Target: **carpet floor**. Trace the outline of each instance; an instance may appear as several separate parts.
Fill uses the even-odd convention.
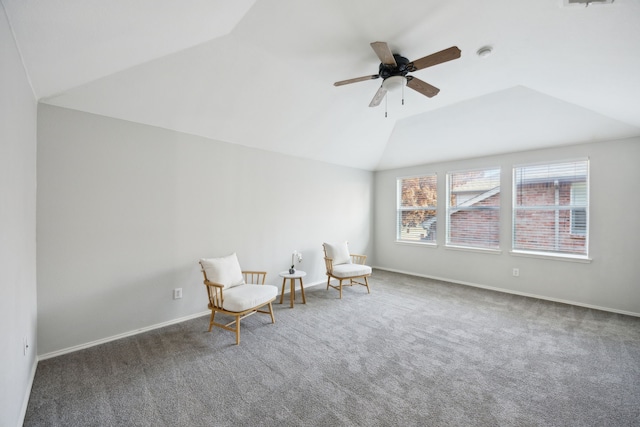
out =
[[[371,279],[371,295],[361,286],[346,288],[340,301],[336,290],[318,286],[306,289],[307,305],[301,304],[299,292],[294,309],[289,308],[287,294],[283,305],[274,304],[276,323],[271,325],[268,315],[253,315],[242,322],[241,345],[235,346],[235,334],[215,328],[207,333],[208,317],[199,318],[39,362],[24,423],[28,426],[454,426],[640,426],[640,318],[633,317],[394,273],[375,270]]]

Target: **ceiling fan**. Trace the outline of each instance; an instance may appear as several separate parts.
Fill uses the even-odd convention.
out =
[[[406,74],[452,60],[460,58],[461,52],[459,48],[454,46],[416,60],[410,61],[401,55],[392,53],[386,42],[372,42],[371,46],[381,62],[379,66],[379,70],[378,74],[371,75],[335,82],[333,86],[339,86],[368,80],[377,79],[381,77],[383,81],[380,87],[374,96],[369,106],[372,107],[378,106],[388,91],[405,85],[418,92],[428,97],[432,97],[438,94],[439,89],[413,76]]]

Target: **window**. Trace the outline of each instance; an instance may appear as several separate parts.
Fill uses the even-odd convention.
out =
[[[427,175],[407,178],[399,178],[397,181],[398,188],[397,227],[397,240],[404,241],[430,243],[435,243],[436,239],[437,185],[437,178],[436,174]]]
[[[571,211],[571,234],[579,236],[586,236],[586,208],[578,207],[579,206],[586,206],[587,190],[586,182],[580,182],[571,184],[571,206],[575,207]]]
[[[447,245],[472,248],[499,249],[500,185],[500,168],[493,169],[473,170],[454,172],[448,173],[447,178],[448,197],[447,216],[448,225],[447,230]]]
[[[542,252],[553,254],[587,255],[588,219],[588,160],[575,161],[538,165],[529,165],[514,168],[513,249],[528,252]]]

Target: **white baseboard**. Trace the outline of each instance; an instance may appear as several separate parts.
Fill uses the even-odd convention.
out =
[[[318,285],[325,284],[326,284],[326,281],[318,281],[316,282],[308,283],[304,283],[304,288],[307,289]],[[290,286],[288,282],[287,282],[285,286],[285,290],[284,294],[286,294],[290,293]],[[279,285],[278,287],[281,292],[281,286],[283,285]],[[296,290],[299,290],[299,287],[296,287]],[[296,281],[296,285],[298,284]]]
[[[638,317],[640,317],[640,313],[632,312],[594,305],[568,300],[553,298],[542,295],[535,294],[516,291],[474,283],[429,275],[420,274],[412,272],[375,266],[376,269],[404,274],[452,283],[495,291],[556,302],[621,314]],[[131,336],[203,316],[209,315],[209,310],[202,312],[179,318],[105,338],[44,354],[37,357],[37,360],[32,369],[32,382],[37,365],[37,361],[44,360],[91,347],[112,341]],[[327,283],[323,281],[319,281],[305,284],[305,289]],[[291,293],[286,285],[284,294]],[[23,409],[26,411],[26,403]]]
[[[39,361],[44,360],[91,347],[142,333],[167,326],[183,322],[210,314],[210,310],[175,319],[138,329],[108,337],[71,347],[37,356]]]
[[[33,361],[29,375],[27,387],[25,393],[23,400],[20,417],[20,421],[18,427],[23,425],[26,414],[33,384],[37,368],[38,361],[38,357],[35,357]]]
[[[550,301],[593,309],[631,316],[640,317],[640,313],[632,312],[578,302],[574,301],[561,299],[535,294],[522,292],[479,284],[475,283],[428,275],[420,274],[412,272],[381,267],[373,267],[377,269],[430,279],[453,283],[468,286],[490,290],[500,292]]]
[[[38,361],[44,360],[102,344],[149,331],[171,325],[179,323],[203,316],[207,316],[211,313],[208,309],[207,311],[201,312],[142,328],[123,333],[93,341],[75,346],[70,347],[37,356]],[[326,283],[322,281],[310,283],[305,283],[303,287],[308,288]],[[285,285],[285,294],[290,293],[289,287]],[[35,373],[35,366],[34,368],[34,375]]]

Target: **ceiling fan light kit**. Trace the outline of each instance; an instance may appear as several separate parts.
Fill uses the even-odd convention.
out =
[[[404,86],[406,86],[407,82],[407,77],[400,75],[391,76],[382,81],[382,86],[389,92],[394,91]]]
[[[459,48],[454,46],[416,60],[410,61],[401,55],[392,53],[386,42],[372,42],[371,46],[381,62],[379,66],[378,74],[366,76],[335,82],[333,86],[339,86],[374,79],[382,78],[383,82],[368,106],[373,107],[378,106],[388,91],[393,91],[406,86],[430,98],[438,94],[439,89],[415,77],[407,74],[413,72],[461,57],[461,52]]]

